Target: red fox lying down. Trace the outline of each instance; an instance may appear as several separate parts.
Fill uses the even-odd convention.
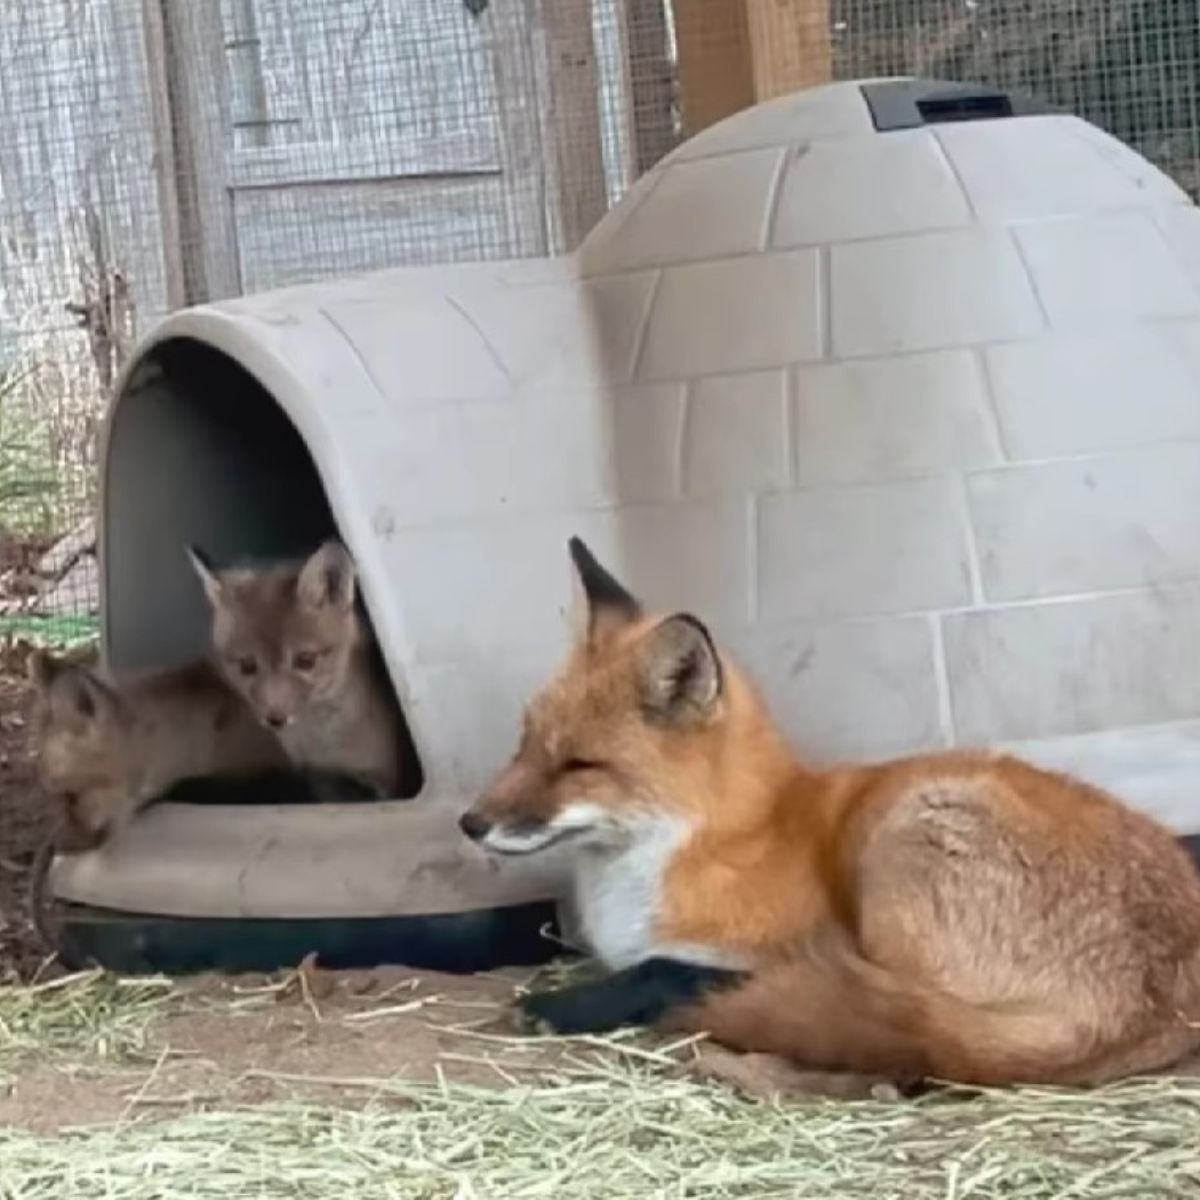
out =
[[[575,538],[570,549],[587,600],[588,628],[561,671],[530,703],[516,757],[459,822],[465,834],[497,854],[530,854],[556,843],[571,843],[578,915],[590,946],[613,973],[600,981],[526,998],[525,1015],[562,1032],[600,1031],[635,1022],[706,1033],[730,1048],[781,1055],[803,1068],[905,1079],[933,1078],[989,1085],[1023,1082],[1092,1084],[1168,1066],[1200,1047],[1200,875],[1168,831],[1094,787],[1006,756],[965,752],[933,753],[876,765],[817,768],[795,757],[755,691],[692,615],[650,616]]]

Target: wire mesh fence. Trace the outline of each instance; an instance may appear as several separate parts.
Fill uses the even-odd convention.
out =
[[[1159,164],[1194,195],[1200,187],[1200,0],[560,0],[38,0],[0,0],[0,634],[37,629],[62,641],[88,634],[98,601],[93,526],[99,427],[113,380],[134,344],[164,313],[181,305],[383,267],[557,254],[570,249],[639,176],[690,132],[782,88],[862,76],[913,74],[1023,88],[1098,123]]]

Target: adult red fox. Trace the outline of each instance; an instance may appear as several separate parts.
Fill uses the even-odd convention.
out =
[[[649,1022],[707,1033],[731,1048],[779,1054],[808,1069],[994,1085],[1018,1082],[1092,1084],[1168,1066],[1200,1047],[1200,874],[1167,831],[1094,787],[999,754],[955,752],[922,755],[878,765],[819,768],[798,760],[752,688],[693,615],[652,616],[573,538],[570,551],[587,599],[588,627],[560,674],[531,701],[516,757],[461,819],[463,832],[497,854],[528,854],[567,840],[573,843],[576,902],[584,936],[613,974],[599,982],[528,997],[525,1014],[565,1033]]]

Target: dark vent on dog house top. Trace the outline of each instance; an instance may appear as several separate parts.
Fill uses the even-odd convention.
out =
[[[1000,119],[1021,116],[1050,115],[1058,110],[1024,93],[1004,91],[981,85],[925,80],[902,80],[863,84],[861,89],[868,106],[875,129],[882,132],[955,122]]]

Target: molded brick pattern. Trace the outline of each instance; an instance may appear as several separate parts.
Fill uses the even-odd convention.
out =
[[[846,83],[780,99],[705,130],[638,183],[574,258],[393,272],[273,298],[243,299],[223,310],[303,383],[316,418],[301,420],[346,530],[388,564],[370,594],[395,603],[408,645],[390,655],[410,681],[416,731],[454,780],[481,783],[511,750],[520,707],[568,647],[569,536],[577,534],[656,611],[693,610],[751,669],[790,735],[816,756],[883,756],[940,744],[1057,739],[1200,718],[1200,434],[1200,214],[1167,177],[1114,139],[1075,119],[1036,117],[875,134],[859,89]],[[311,430],[328,428],[338,444],[318,446]]]
[[[744,497],[727,495],[717,499],[681,504],[622,508],[609,516],[610,535],[618,577],[632,582],[640,599],[650,608],[663,611],[690,610],[710,621],[717,634],[750,621],[750,526],[748,504]]]
[[[606,265],[611,269],[624,269],[740,255],[758,250],[763,242],[771,192],[785,152],[775,149],[666,166],[657,183],[619,228],[619,235],[612,239]],[[705,230],[703,239],[695,236],[699,229]]]
[[[1127,178],[1133,181],[1143,199],[1142,204],[1163,205],[1186,205],[1190,207],[1192,203],[1187,193],[1164,172],[1127,145],[1098,127],[1072,116],[1063,122],[1064,134],[1078,137],[1092,145],[1102,157]]]
[[[1094,327],[1098,323],[1126,322],[1146,318],[1192,316],[1200,312],[1198,295],[1162,233],[1147,215],[1129,214],[1018,226],[1015,232],[1052,326],[1064,329]]]
[[[779,98],[755,107],[752,121],[737,114],[703,131],[673,151],[666,161],[671,163],[764,147],[803,144],[819,139],[837,139],[872,133],[873,127],[868,108],[857,85],[853,83],[840,83]]]
[[[676,267],[665,269],[651,312],[639,374],[645,378],[685,378],[806,361],[821,357],[822,324],[818,254],[805,250]]]
[[[784,247],[871,238],[965,225],[972,216],[959,184],[931,132],[915,129],[834,142],[815,142],[799,151],[786,172],[778,205],[771,245]]]
[[[735,498],[660,505],[629,505],[614,509],[544,511],[395,531],[387,549],[397,594],[403,597],[405,621],[419,661],[438,663],[461,661],[465,656],[485,664],[491,648],[506,647],[504,654],[531,655],[548,671],[568,643],[552,632],[562,623],[571,601],[571,571],[567,550],[569,536],[581,535],[600,559],[632,587],[649,607],[671,610],[687,607],[711,621],[718,630],[749,623],[749,525],[746,500]]]
[[[395,595],[399,597],[415,660],[421,665],[467,662],[486,664],[493,653],[495,674],[506,675],[510,657],[550,669],[566,647],[566,615],[571,603],[571,577],[566,545],[573,533],[583,537],[598,555],[614,548],[599,514],[543,512],[483,520],[478,519],[395,531],[386,548]]]
[[[785,372],[778,370],[699,379],[690,385],[683,450],[683,487],[688,495],[708,495],[738,489],[753,491],[783,487],[788,480],[787,395]]]
[[[982,371],[975,355],[966,351],[947,351],[883,360],[871,360],[798,368],[795,379],[794,447],[797,484],[872,482],[939,474],[951,470],[998,464],[1002,459]]]
[[[1119,170],[1095,143],[1074,134],[1074,129],[1055,117],[1030,117],[1015,121],[988,121],[938,127],[936,134],[965,189],[975,213],[983,220],[1014,221],[1084,214],[1102,210],[1140,207],[1146,203],[1145,189],[1139,181]]]
[[[981,563],[984,593],[989,600],[1015,600],[1158,584],[1200,575],[1200,444],[1182,444],[1107,456],[1002,469],[971,476],[968,487]]]
[[[821,619],[958,607],[970,601],[970,574],[963,526],[953,484],[943,481],[921,481],[877,486],[765,496],[759,502],[759,598],[761,619],[769,623],[791,617]]]
[[[401,307],[383,300],[347,301],[326,306],[329,318],[339,327],[352,329],[360,355],[388,402],[397,403],[418,400],[503,397],[511,387],[509,378],[480,331],[457,307],[442,299]]]
[[[581,391],[550,389],[525,390],[506,401],[448,402],[415,407],[401,428],[369,426],[363,428],[361,452],[372,465],[363,482],[402,516],[404,525],[421,525],[446,519],[540,510],[565,504],[581,507],[670,499],[679,493],[678,464],[683,415],[684,384],[649,384]]]
[[[984,228],[972,228],[960,231],[833,246],[831,251],[832,339],[834,357],[872,356],[1033,336],[1045,327],[1040,309],[1017,250],[1007,232]]]
[[[987,348],[987,363],[1005,446],[1014,459],[1055,457],[1200,436],[1200,374],[1193,369],[1184,346],[1168,327],[1144,326],[1133,330],[1014,343]]]
[[[966,745],[1035,737],[1042,738],[1195,718],[1200,708],[1200,585],[1190,585],[1080,600],[949,615],[943,618],[946,661],[958,740]]]
[[[531,383],[576,384],[594,382],[628,382],[632,377],[637,349],[655,282],[654,273],[636,273],[569,283],[493,289],[455,298],[469,319],[484,333],[501,368],[516,385]],[[454,372],[453,362],[447,361],[444,370]]]
[[[796,745],[804,752],[822,758],[871,759],[943,746],[930,622],[926,618],[897,619],[825,626],[799,625],[750,631],[734,637],[729,644],[736,660],[762,683],[765,698]]]
[[[1157,215],[1158,223],[1177,259],[1195,287],[1200,287],[1200,210],[1189,204],[1185,207],[1173,207],[1162,210]]]

